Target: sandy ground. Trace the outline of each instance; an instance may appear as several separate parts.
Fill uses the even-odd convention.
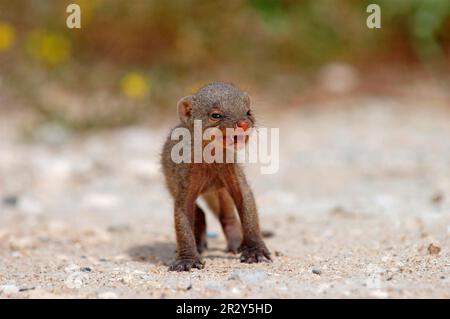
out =
[[[402,98],[364,96],[353,100],[338,100],[327,105],[295,107],[274,116],[263,108],[260,114],[264,125],[281,128],[280,171],[272,175],[261,175],[255,167],[249,167],[249,174],[258,203],[262,227],[275,233],[265,241],[275,257],[273,263],[250,265],[240,263],[237,256],[224,253],[225,243],[217,221],[208,215],[209,249],[205,255],[206,268],[185,273],[167,272],[167,265],[175,256],[172,205],[163,183],[158,163],[158,153],[169,126],[153,129],[143,126],[81,136],[72,134],[56,126],[44,126],[37,133],[38,141],[22,142],[14,116],[1,116],[0,170],[0,298],[207,298],[211,297],[240,298],[360,298],[450,298],[450,110],[444,103]]]

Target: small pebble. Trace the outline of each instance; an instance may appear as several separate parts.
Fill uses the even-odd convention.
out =
[[[275,235],[273,231],[267,230],[263,230],[261,233],[264,238],[270,238],[274,236]]]
[[[64,282],[67,287],[73,289],[78,289],[82,287],[85,281],[87,281],[88,277],[88,275],[84,273],[80,272],[72,272],[72,273],[68,275],[68,276]]]
[[[441,247],[436,244],[432,243],[428,246],[428,250],[429,254],[434,255],[436,255],[440,253],[441,249]]]
[[[312,273],[317,275],[321,275],[322,271],[321,270],[317,268],[313,268],[312,271]]]
[[[10,195],[3,198],[3,204],[6,206],[16,206],[18,203],[18,197],[14,195]]]
[[[91,272],[92,270],[92,268],[88,267],[85,267],[81,268],[81,271],[84,272]]]
[[[130,284],[133,280],[133,276],[129,274],[128,274],[124,276],[119,279],[120,282],[124,284]]]
[[[434,194],[431,199],[431,201],[432,203],[437,205],[442,203],[444,199],[444,195],[440,192],[439,192],[435,194]]]

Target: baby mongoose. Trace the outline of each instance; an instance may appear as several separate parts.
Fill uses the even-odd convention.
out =
[[[204,263],[199,256],[207,246],[206,239],[206,227],[204,211],[196,204],[197,197],[203,197],[208,206],[219,219],[228,244],[228,251],[234,253],[241,252],[240,261],[248,263],[257,263],[265,260],[270,261],[270,253],[262,239],[254,197],[241,167],[236,163],[194,163],[175,163],[171,157],[172,147],[180,141],[173,140],[169,137],[164,145],[162,155],[162,166],[168,188],[174,200],[174,213],[177,244],[177,258],[170,266],[169,270],[180,271],[188,271],[192,268],[203,269]],[[233,85],[226,83],[212,83],[203,87],[195,94],[182,98],[178,103],[178,111],[181,122],[176,128],[187,128],[194,137],[194,120],[201,120],[203,130],[208,128],[215,127],[223,131],[229,128],[239,128],[246,132],[253,126],[255,121],[251,108],[249,95]],[[235,213],[235,206],[239,217]],[[223,143],[225,148],[225,137]]]

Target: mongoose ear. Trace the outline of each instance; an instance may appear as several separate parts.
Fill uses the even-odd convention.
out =
[[[190,117],[192,113],[192,96],[185,96],[178,101],[177,106],[180,119],[184,124]]]

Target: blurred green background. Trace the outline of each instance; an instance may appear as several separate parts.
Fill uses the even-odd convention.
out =
[[[139,121],[146,114],[163,113],[167,110],[173,111],[173,105],[179,97],[190,93],[203,84],[216,80],[232,81],[240,85],[276,95],[287,96],[308,90],[308,79],[315,76],[324,65],[339,62],[369,73],[381,66],[399,65],[447,74],[450,62],[450,0],[381,0],[374,2],[381,6],[382,29],[370,29],[366,27],[367,5],[375,1],[343,0],[233,0],[229,1],[171,0],[132,0],[26,1],[0,0],[0,50],[1,108],[5,109],[12,106],[28,108],[40,115],[43,120],[57,121],[79,129],[116,126]],[[66,24],[66,6],[75,2],[81,6],[81,29],[67,29]]]

